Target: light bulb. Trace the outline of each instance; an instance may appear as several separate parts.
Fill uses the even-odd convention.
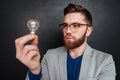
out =
[[[35,34],[38,29],[40,24],[38,20],[36,19],[29,19],[27,22],[27,26],[30,31],[30,34]]]

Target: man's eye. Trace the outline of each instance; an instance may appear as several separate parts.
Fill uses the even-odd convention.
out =
[[[79,27],[78,24],[73,24],[74,29],[75,28]]]

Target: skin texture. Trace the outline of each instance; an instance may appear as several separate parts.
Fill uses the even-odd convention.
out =
[[[16,51],[16,58],[22,63],[29,68],[30,71],[34,74],[38,74],[40,71],[40,58],[41,58],[39,49],[38,48],[38,37],[39,36],[35,35],[28,34],[23,36],[19,38],[18,37],[15,41]],[[69,27],[67,30],[63,30],[64,38],[64,40],[67,46],[68,45],[69,47],[69,43],[72,44],[77,41],[79,42],[79,39],[85,38],[84,42],[80,45],[75,48],[69,49],[70,54],[72,58],[75,58],[81,55],[82,55],[83,51],[84,52],[86,45],[87,37],[91,34],[92,30],[92,27],[81,26],[77,31],[73,33],[70,29]],[[70,24],[76,22],[83,24],[86,24],[86,22],[84,17],[85,16],[80,13],[71,13],[67,14],[64,18],[64,23],[66,23]],[[31,41],[31,44],[29,45],[26,44],[30,41]]]
[[[92,28],[90,25],[89,27],[85,26],[83,26],[79,27],[79,28],[76,32],[72,32],[69,27],[66,31],[64,29],[63,31],[64,37],[64,41],[67,46],[71,46],[72,43],[74,46],[74,43],[79,44],[74,48],[69,49],[69,50],[71,57],[75,58],[81,55],[82,55],[83,51],[84,52],[86,45],[87,37],[91,34],[92,30]],[[71,23],[76,23],[87,24],[85,20],[85,18],[83,14],[79,13],[71,13],[67,14],[64,18],[64,23],[73,24]],[[82,40],[80,44],[79,43],[80,41],[81,40]]]

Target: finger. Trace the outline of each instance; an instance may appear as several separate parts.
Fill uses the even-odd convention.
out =
[[[37,35],[33,35],[35,36],[33,40],[32,41],[33,46],[34,45],[38,45],[38,36]]]
[[[28,60],[32,60],[34,57],[38,56],[38,52],[36,51],[31,51],[26,55],[28,59]]]
[[[27,35],[26,35],[15,40],[15,44],[17,52],[20,52],[23,48],[25,43],[29,42],[28,41],[32,40],[37,36],[29,34]]]
[[[35,51],[31,51],[25,56],[21,56],[19,60],[24,64],[27,65],[29,64],[34,56],[37,56],[37,52]]]
[[[36,39],[36,35],[33,35],[30,34],[26,35],[22,37],[21,37],[18,39],[20,44],[24,44],[23,45],[32,40]]]
[[[21,56],[25,56],[31,51],[35,51],[39,52],[39,50],[37,46],[33,45],[25,45],[24,49],[23,47],[23,53],[22,51]]]

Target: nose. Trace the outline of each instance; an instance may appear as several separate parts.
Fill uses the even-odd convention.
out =
[[[66,33],[72,33],[71,29],[72,28],[68,27],[67,26]]]

